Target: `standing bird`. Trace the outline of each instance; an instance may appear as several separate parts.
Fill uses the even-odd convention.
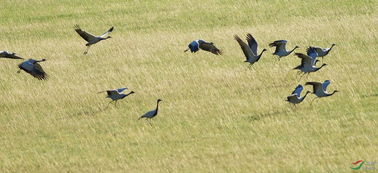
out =
[[[295,49],[299,48],[300,47],[296,46],[290,51],[287,51],[286,49],[286,45],[287,41],[285,40],[276,40],[278,41],[274,41],[274,42],[269,44],[270,47],[276,47],[275,52],[274,51],[273,55],[277,55],[279,60],[280,60],[280,58],[284,57],[292,53]]]
[[[307,91],[305,95],[302,97],[300,97],[300,95],[304,87],[302,85],[298,85],[295,89],[290,96],[288,96],[286,101],[287,101],[295,105],[296,104],[300,103],[306,98],[307,94],[311,93],[309,92],[311,91]]]
[[[138,120],[140,120],[142,118],[150,119],[154,117],[158,114],[159,102],[163,100],[159,99],[158,98],[157,103],[156,109],[150,111],[141,116]]]
[[[251,65],[252,65],[260,59],[262,55],[266,50],[267,49],[263,49],[259,55],[257,53],[257,49],[258,45],[256,41],[252,35],[248,33],[246,38],[248,43],[248,45],[237,35],[234,36],[235,39],[239,44],[246,58],[247,59],[243,62],[249,62],[251,67]]]
[[[20,73],[21,70],[23,70],[31,75],[36,78],[40,80],[44,80],[47,79],[47,75],[40,64],[37,62],[42,62],[47,60],[44,59],[40,60],[28,59],[17,66],[21,69],[16,73]]]
[[[326,56],[332,49],[336,44],[332,44],[330,48],[323,48],[310,46],[308,49],[315,49],[315,50],[320,58],[321,56],[323,61],[324,56]]]
[[[0,58],[4,58],[17,59],[23,59],[23,58],[16,55],[16,53],[7,51],[0,51]]]
[[[313,95],[314,93],[317,97],[318,98],[331,96],[337,92],[339,91],[337,90],[335,90],[331,93],[329,93],[326,91],[329,84],[330,84],[330,80],[326,80],[322,83],[318,82],[308,82],[304,85],[312,85],[313,87]]]
[[[305,74],[307,73],[308,74],[311,72],[315,72],[319,70],[323,67],[327,65],[328,64],[323,64],[319,67],[317,67],[315,66],[317,61],[317,54],[315,50],[316,49],[308,49],[307,51],[307,55],[300,53],[296,53],[294,54],[300,58],[301,58],[301,64],[293,69],[295,70],[299,70]]]
[[[91,45],[95,44],[103,40],[105,40],[112,37],[108,36],[107,35],[113,31],[114,27],[112,27],[107,31],[101,35],[99,36],[95,36],[80,29],[79,25],[75,25],[75,30],[83,39],[87,41],[87,45],[86,43],[87,48],[84,54],[88,54],[87,53]]]
[[[192,42],[187,46],[190,47],[183,52],[187,52],[189,50],[193,53],[197,52],[200,49],[210,52],[216,55],[220,55],[223,53],[214,45],[215,44],[211,42],[207,42],[203,40],[201,40],[200,39]]]
[[[100,92],[98,93],[107,92],[107,97],[105,98],[109,98],[113,100],[111,101],[110,101],[108,105],[113,102],[115,102],[115,107],[117,102],[117,101],[126,97],[130,95],[135,93],[136,92],[132,91],[127,94],[122,93],[127,89],[129,88],[117,88],[119,89],[109,90],[108,90]]]

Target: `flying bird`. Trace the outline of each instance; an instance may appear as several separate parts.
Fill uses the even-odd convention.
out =
[[[24,59],[21,57],[16,55],[16,53],[7,51],[0,51],[0,58],[4,58],[17,59]]]
[[[301,64],[293,69],[295,70],[299,70],[305,74],[307,73],[308,74],[311,72],[315,72],[319,70],[323,67],[327,65],[328,64],[323,64],[319,67],[315,67],[317,60],[318,62],[317,57],[318,56],[315,50],[316,49],[308,49],[307,51],[307,55],[300,53],[295,53],[296,56],[301,59]]]
[[[301,103],[306,97],[310,92],[311,91],[307,91],[305,95],[302,97],[300,97],[300,95],[304,87],[302,85],[298,85],[295,89],[290,96],[288,96],[286,101],[287,101],[295,105],[296,104]]]
[[[323,48],[319,47],[311,46],[307,49],[314,49],[317,53],[320,58],[321,56],[323,61],[324,56],[328,55],[328,54],[336,44],[332,44],[330,48]]]
[[[107,35],[109,34],[113,31],[114,27],[112,27],[107,31],[101,35],[100,36],[96,36],[86,32],[87,31],[83,31],[79,26],[80,25],[75,25],[75,30],[83,39],[87,41],[87,45],[86,43],[87,48],[84,54],[87,54],[89,49],[91,45],[95,44],[103,40],[105,40],[113,37],[109,36]]]
[[[136,92],[132,91],[126,94],[124,94],[124,91],[128,89],[128,88],[124,87],[126,88],[121,88],[110,90],[102,91],[98,93],[107,92],[107,97],[105,98],[109,98],[113,101],[110,101],[108,105],[113,102],[115,102],[115,107],[116,105],[118,100],[122,99],[130,95],[135,93]]]
[[[141,116],[138,120],[142,119],[143,118],[150,119],[154,117],[158,114],[159,102],[163,100],[159,99],[158,98],[157,103],[156,109],[150,111]]]
[[[259,55],[258,55],[257,51],[258,45],[255,39],[252,35],[248,33],[247,36],[246,40],[247,38],[248,45],[237,35],[234,36],[235,39],[239,44],[246,58],[245,62],[251,63],[249,64],[252,65],[260,59],[262,55],[266,50],[267,49],[263,49]]]
[[[40,64],[37,62],[42,62],[47,60],[44,59],[40,60],[28,59],[17,66],[21,69],[16,73],[20,73],[21,70],[23,70],[31,75],[36,78],[40,80],[44,80],[47,79],[47,75]]]
[[[331,96],[337,92],[338,92],[338,90],[334,90],[332,93],[328,93],[327,90],[328,85],[330,84],[330,80],[326,80],[322,83],[318,82],[308,82],[304,85],[312,85],[313,87],[313,92],[311,92],[317,96],[317,98],[318,98]]]
[[[223,53],[211,42],[207,42],[203,40],[199,39],[192,42],[188,45],[188,49],[187,49],[183,52],[187,52],[189,50],[193,53],[197,52],[200,49],[210,52],[216,55],[220,55]]]
[[[287,51],[286,49],[286,45],[287,41],[285,40],[279,40],[275,41],[269,44],[270,47],[276,47],[275,52],[274,51],[273,55],[277,55],[279,60],[280,60],[280,58],[284,57],[292,53],[295,49],[299,48],[300,47],[296,46],[290,51]]]

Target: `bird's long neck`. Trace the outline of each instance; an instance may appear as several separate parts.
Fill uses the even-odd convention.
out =
[[[265,51],[265,50],[261,52],[258,56],[260,58]]]
[[[320,69],[326,65],[327,64],[322,64],[320,67],[315,70],[316,71],[320,70]]]
[[[260,59],[262,55],[265,51],[264,49],[257,57],[257,58],[256,62],[257,61]]]
[[[299,47],[295,47],[290,51],[289,50],[288,54],[291,54],[294,50],[298,48]]]
[[[158,112],[159,105],[159,101],[158,100],[156,108],[156,112]]]
[[[306,92],[306,94],[300,99],[303,100],[306,98],[306,97],[310,92]]]
[[[337,90],[335,90],[331,93],[327,95],[330,96],[331,96],[337,92]]]
[[[327,55],[329,51],[330,52],[335,45],[333,43],[330,48],[327,50]]]

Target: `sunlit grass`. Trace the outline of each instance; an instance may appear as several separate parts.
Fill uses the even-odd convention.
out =
[[[42,65],[49,76],[49,81],[40,81],[23,72],[16,73],[19,61],[0,59],[0,125],[0,172],[199,172],[350,172],[351,162],[358,160],[377,161],[377,100],[378,86],[376,61],[378,16],[376,10],[377,2],[365,0],[331,1],[216,1],[78,1],[70,0],[58,1],[19,0],[13,1],[5,0],[0,7],[0,50],[13,51],[26,58],[47,59]],[[308,45],[328,47],[333,43],[338,44],[323,61],[329,65],[301,80],[292,69],[301,61],[292,54],[279,61],[272,54],[274,50],[268,47],[268,43],[279,39],[287,39],[289,48],[300,46],[297,52],[304,52]],[[312,94],[301,104],[294,107],[284,101],[296,85],[311,81],[323,81],[327,79],[331,80],[330,90],[340,90],[334,96],[318,100],[311,106]],[[242,51],[232,35],[237,34],[244,38],[246,33],[252,33],[259,44],[259,51],[265,47],[269,50],[251,70],[247,68]],[[112,38],[94,45],[87,55],[83,55],[86,43],[72,29],[77,23],[85,30],[94,34],[101,34],[111,26],[115,26]],[[190,41],[200,38],[213,42],[225,53],[220,57],[203,51],[193,54],[183,52]],[[119,102],[118,107],[105,108],[109,101],[100,91],[126,86],[137,93]],[[162,99],[159,115],[152,122],[152,127],[144,120],[137,120],[140,115],[154,108],[158,98]]]

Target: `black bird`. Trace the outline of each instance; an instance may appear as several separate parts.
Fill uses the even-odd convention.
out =
[[[185,52],[189,50],[193,53],[197,52],[200,49],[210,52],[216,55],[220,55],[223,53],[214,45],[215,44],[211,42],[207,42],[203,40],[200,40],[200,39],[192,42],[187,46],[190,47],[183,52]]]
[[[20,73],[21,70],[23,70],[31,75],[36,78],[40,80],[44,80],[47,79],[47,75],[40,64],[37,62],[42,62],[47,60],[44,59],[40,60],[28,59],[17,66],[21,69],[17,72]]]
[[[21,57],[16,55],[16,53],[7,51],[0,51],[0,58],[4,58],[17,59],[24,59]]]
[[[138,120],[140,120],[142,118],[150,119],[154,117],[158,114],[159,102],[163,100],[159,99],[158,98],[157,103],[156,109],[150,111],[141,116]]]

